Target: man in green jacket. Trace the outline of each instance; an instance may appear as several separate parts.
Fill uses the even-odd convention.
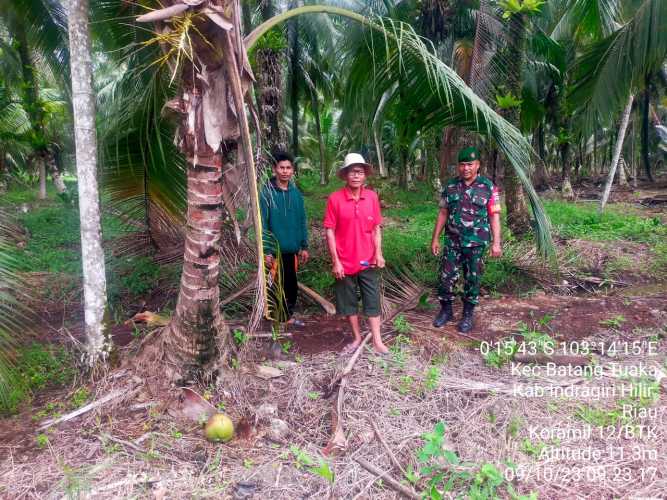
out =
[[[309,258],[307,226],[303,196],[292,181],[295,171],[292,156],[284,152],[274,154],[273,176],[263,188],[260,197],[260,205],[264,236],[263,241],[266,265],[271,269],[274,276],[272,294],[277,304],[276,319],[302,325],[301,322],[292,318],[298,294],[297,269],[299,264],[305,264]],[[276,271],[280,272],[281,279],[276,279]],[[282,285],[282,290],[275,285]]]

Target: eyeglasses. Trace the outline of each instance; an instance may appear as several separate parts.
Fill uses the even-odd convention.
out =
[[[348,175],[353,176],[360,176],[365,175],[365,171],[363,170],[352,170],[348,172]]]

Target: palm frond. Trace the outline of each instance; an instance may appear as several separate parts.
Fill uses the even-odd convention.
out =
[[[569,98],[582,115],[584,125],[587,130],[591,130],[597,119],[601,118],[605,123],[610,123],[624,107],[629,95],[643,88],[647,75],[661,68],[667,56],[667,32],[664,28],[667,24],[667,3],[663,0],[644,0],[632,19],[622,27],[606,38],[594,44],[579,57],[575,64],[573,80],[574,84]]]
[[[377,20],[375,34],[368,34],[367,51],[354,65],[360,69],[352,74],[349,82],[348,95],[364,95],[370,89],[373,94],[379,97],[397,83],[402,90],[400,104],[404,112],[409,112],[412,129],[425,131],[454,125],[492,138],[507,157],[516,171],[529,198],[536,224],[536,237],[538,248],[546,254],[552,252],[549,223],[538,196],[529,180],[534,154],[530,145],[518,130],[501,117],[467,86],[454,70],[437,58],[428,42],[417,36],[409,26],[385,20]],[[370,76],[367,70],[361,71],[361,67],[372,68]],[[354,56],[360,58],[358,51]]]
[[[61,2],[57,0],[8,0],[0,12],[0,17],[6,19],[11,16],[13,22],[19,22],[23,26],[27,33],[30,45],[30,49],[37,52],[49,67],[53,76],[61,76],[60,83],[67,85],[69,78],[69,57],[67,23],[67,18]]]
[[[15,350],[22,337],[26,337],[30,330],[31,314],[25,305],[26,301],[26,287],[17,271],[17,264],[10,252],[12,245],[12,235],[17,234],[18,230],[12,223],[8,214],[0,210],[0,401],[6,404],[9,392],[14,385],[20,383],[14,371]]]
[[[551,34],[555,40],[567,40],[573,38],[583,39],[581,38],[598,39],[608,36],[621,27],[621,0],[572,0],[566,7]]]

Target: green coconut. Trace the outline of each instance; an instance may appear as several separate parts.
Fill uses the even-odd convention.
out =
[[[211,416],[208,420],[205,427],[205,435],[207,440],[213,442],[227,442],[233,438],[234,434],[234,426],[232,421],[226,414],[218,413]]]

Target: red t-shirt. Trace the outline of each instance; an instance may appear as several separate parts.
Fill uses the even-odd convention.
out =
[[[375,251],[374,230],[382,221],[379,202],[376,192],[362,187],[359,199],[355,201],[347,187],[331,194],[328,199],[323,224],[325,228],[333,229],[334,231],[338,256],[346,275],[354,275],[367,268],[369,264],[373,264],[375,259]],[[364,266],[362,262],[369,263]]]

